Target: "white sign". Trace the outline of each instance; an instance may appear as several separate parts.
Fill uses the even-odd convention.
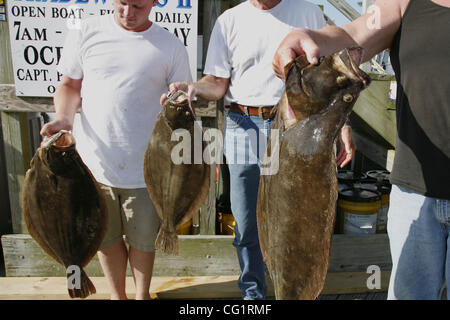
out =
[[[7,11],[10,34],[10,39],[16,91],[16,96],[29,96],[52,97],[62,76],[56,69],[58,63],[60,59],[66,34],[70,28],[76,28],[80,20],[88,16],[113,14],[113,0],[10,0]],[[198,0],[159,0],[150,15],[150,20],[165,28],[176,35],[186,46],[189,56],[192,76],[196,81],[197,67]]]
[[[150,20],[165,28],[170,32],[174,34],[183,42],[187,49],[189,57],[189,62],[191,69],[191,73],[194,81],[196,81],[197,75],[197,48],[198,26],[198,0],[159,0],[157,6],[152,9],[150,16]]]

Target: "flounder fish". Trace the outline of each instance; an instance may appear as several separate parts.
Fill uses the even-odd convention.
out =
[[[157,249],[169,254],[178,254],[178,237],[176,228],[193,217],[205,200],[209,192],[210,166],[202,160],[196,161],[195,151],[202,153],[206,146],[201,137],[203,131],[195,121],[195,116],[187,95],[179,91],[168,97],[160,112],[147,147],[144,160],[144,176],[149,194],[162,221],[155,245]],[[200,137],[201,144],[196,143],[196,135]],[[181,136],[182,142],[177,141]]]
[[[75,147],[75,140],[71,133],[63,130],[53,136],[37,150],[31,161],[30,167],[25,176],[22,200],[24,220],[30,234],[45,252],[66,268],[77,266],[80,271],[80,279],[74,279],[75,283],[68,284],[68,291],[71,298],[84,298],[96,292],[95,287],[83,269],[96,253],[102,242],[107,227],[107,209],[103,195],[95,179],[80,157]]]
[[[261,175],[258,193],[257,215],[258,229],[262,253],[274,284],[276,299],[315,299],[323,289],[328,267],[338,192],[337,188],[336,139],[361,91],[369,85],[370,77],[358,68],[362,55],[362,48],[349,48],[325,57],[321,57],[317,65],[310,65],[305,56],[299,56],[286,67],[286,89],[276,108],[276,114],[270,135],[278,134],[279,139],[270,139],[265,158],[266,165],[271,161],[277,161],[278,173]],[[278,157],[267,162],[269,156],[275,154],[273,149],[277,149]]]

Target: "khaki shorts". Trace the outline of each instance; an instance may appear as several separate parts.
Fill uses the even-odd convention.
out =
[[[104,250],[120,241],[124,237],[125,241],[131,246],[139,250],[146,252],[155,251],[155,241],[159,230],[160,222],[161,221],[149,196],[146,188],[132,189],[126,189],[116,188],[100,184],[101,188],[104,192],[109,213],[107,231],[99,250]]]

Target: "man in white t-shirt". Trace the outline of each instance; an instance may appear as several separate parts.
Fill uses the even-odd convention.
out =
[[[101,186],[107,199],[109,218],[108,230],[98,253],[99,259],[111,291],[111,299],[126,299],[125,282],[127,263],[129,259],[136,286],[136,299],[148,299],[155,253],[154,244],[159,227],[160,220],[148,195],[143,174],[143,162],[145,150],[161,107],[159,103],[161,94],[168,91],[171,81],[192,81],[186,49],[180,40],[164,29],[149,21],[149,13],[158,0],[114,0],[114,14],[82,20],[81,29],[69,31],[58,69],[64,75],[54,97],[56,113],[55,119],[42,128],[41,134],[46,138],[62,129],[72,130],[76,139],[78,152]],[[74,115],[82,101],[79,117]],[[129,246],[128,251],[123,240],[123,233]]]
[[[272,122],[271,108],[278,102],[284,89],[283,81],[276,77],[272,69],[272,60],[278,46],[284,37],[295,28],[307,27],[311,29],[320,29],[326,25],[323,14],[317,6],[303,0],[249,0],[226,11],[217,20],[211,35],[203,78],[195,83],[175,83],[170,86],[171,92],[178,89],[190,92],[194,95],[207,100],[217,100],[225,96],[226,121],[224,151],[230,172],[230,191],[231,209],[236,221],[234,245],[236,249],[242,273],[238,282],[244,299],[265,299],[266,291],[264,265],[259,245],[256,218],[256,207],[261,163],[265,150],[265,146]],[[350,128],[346,125],[341,134],[341,140],[345,146],[344,150],[338,157],[342,166],[350,160],[354,152]],[[167,97],[161,96],[162,102]]]

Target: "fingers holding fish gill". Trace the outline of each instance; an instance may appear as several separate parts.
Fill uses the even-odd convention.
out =
[[[169,85],[169,89],[168,93],[163,93],[160,98],[160,102],[161,106],[165,103],[169,96],[171,96],[177,92],[178,91],[184,92],[189,98],[193,99],[195,96],[195,90],[189,89],[192,85],[192,83],[188,82],[174,82]]]
[[[73,121],[71,121],[65,118],[58,118],[54,120],[43,125],[42,130],[41,128],[40,134],[42,137],[41,146],[51,137],[56,134],[62,130],[71,131],[73,128]]]
[[[187,85],[188,84],[184,85],[186,83],[182,82],[172,82],[174,83],[170,83],[168,93],[163,93],[160,98],[160,103],[162,107],[170,95],[171,96],[172,95],[176,92],[180,90],[183,91],[187,91],[182,89],[187,89]]]
[[[285,37],[279,46],[275,54],[272,64],[273,69],[277,77],[285,81],[285,66],[299,55],[305,54],[308,60],[312,64],[317,64],[320,55],[319,48],[310,35],[310,31],[303,28],[292,30],[286,37]]]

